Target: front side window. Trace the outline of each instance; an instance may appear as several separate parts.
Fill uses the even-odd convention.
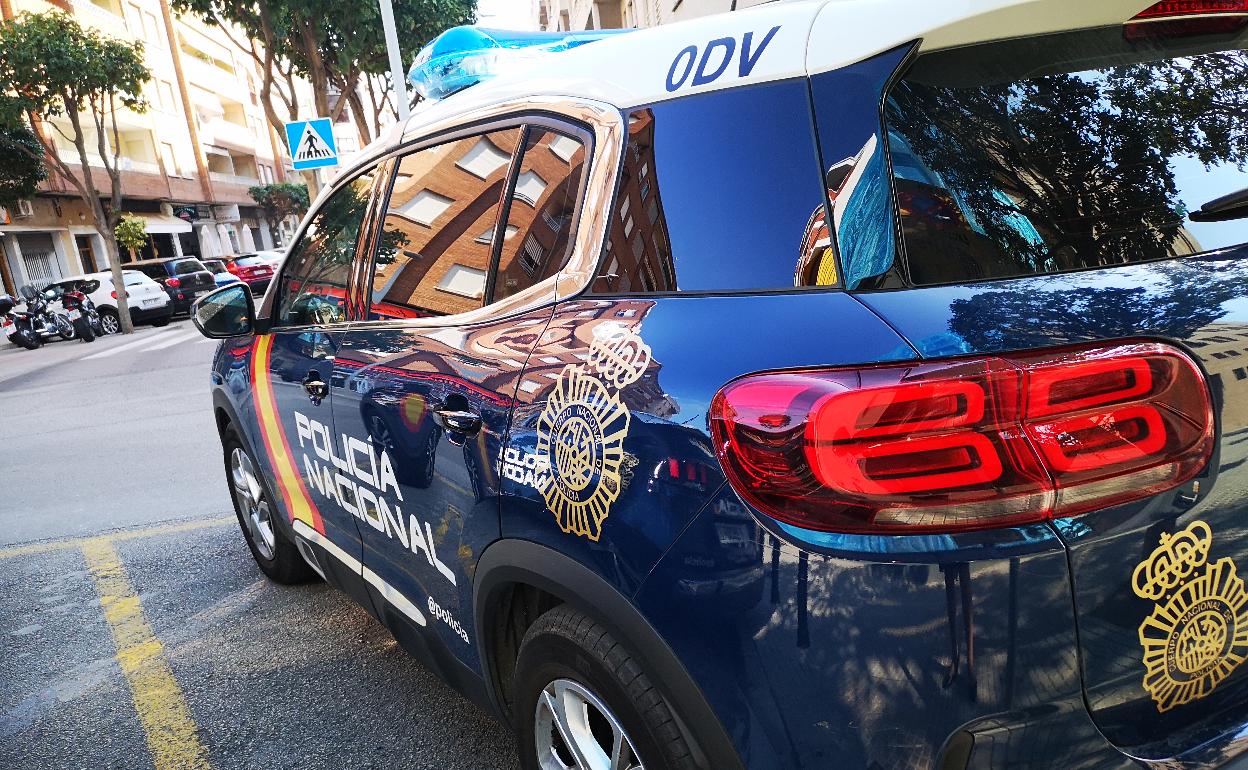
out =
[[[357,177],[334,192],[316,212],[299,242],[290,251],[281,276],[277,303],[276,320],[281,325],[322,325],[344,322],[346,318],[348,277],[367,210],[376,170]]]
[[[370,319],[422,318],[462,313],[484,305],[493,241],[512,157],[521,141],[523,129],[515,128],[478,135],[419,150],[399,159],[384,218],[370,289]]]
[[[1189,255],[1236,246],[1248,241],[1245,164],[1248,160],[1248,54],[1243,49],[1247,33],[1236,36],[1134,38],[1115,27],[1024,39],[931,53],[918,58],[888,97],[885,110],[894,192],[900,216],[909,277],[917,285],[979,280],[1068,271]]]

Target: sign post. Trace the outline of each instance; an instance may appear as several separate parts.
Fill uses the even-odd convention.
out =
[[[338,153],[332,129],[332,121],[328,118],[317,118],[309,120],[287,122],[285,126],[288,143],[292,156],[294,169],[299,171],[339,165]]]
[[[379,0],[384,34],[386,42],[397,116],[400,123],[407,121],[409,115],[409,102],[406,86],[406,80],[398,45],[396,28],[391,0]]]

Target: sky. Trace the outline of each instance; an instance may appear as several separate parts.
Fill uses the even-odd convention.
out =
[[[479,0],[478,9],[478,24],[485,27],[522,30],[536,29],[535,0]]]

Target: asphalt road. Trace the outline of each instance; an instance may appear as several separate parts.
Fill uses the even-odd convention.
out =
[[[30,353],[0,342],[0,645],[0,768],[91,768],[515,768],[514,741],[507,731],[405,654],[386,630],[342,594],[322,584],[286,588],[268,582],[253,564],[233,517],[208,402],[207,371],[214,347],[183,320],[160,330],[144,327],[133,337],[107,337],[93,343],[55,342]]]

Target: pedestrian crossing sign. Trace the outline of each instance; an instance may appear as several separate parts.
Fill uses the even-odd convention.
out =
[[[287,122],[285,128],[289,146],[292,153],[294,170],[305,170],[338,165],[338,155],[330,118],[317,118],[310,120]]]

